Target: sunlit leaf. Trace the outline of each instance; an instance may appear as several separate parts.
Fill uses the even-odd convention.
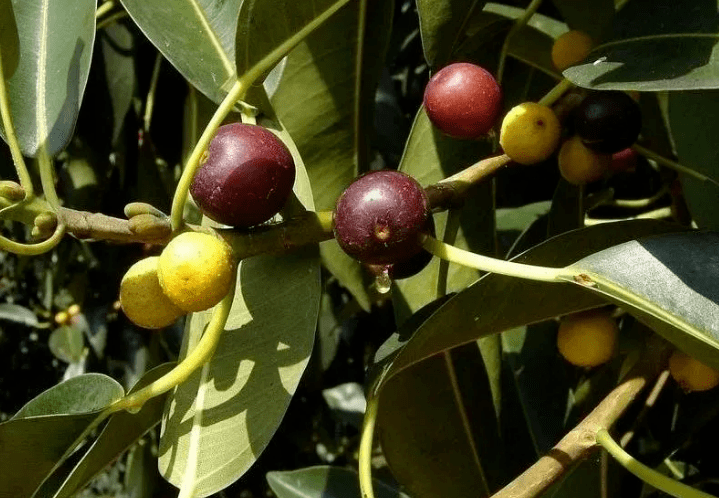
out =
[[[301,498],[312,497],[333,498],[360,498],[359,479],[356,471],[335,466],[316,466],[290,471],[278,471],[268,472],[266,476],[268,484],[278,498]],[[373,478],[375,496],[379,498],[408,498],[408,496],[396,489]]]
[[[10,420],[0,425],[0,459],[3,471],[0,475],[0,496],[18,498],[30,497],[35,490],[49,474],[63,455],[93,421],[104,407],[123,396],[124,392],[121,386],[111,378],[100,374],[87,374],[73,378],[46,391],[29,402]]]
[[[0,303],[0,320],[5,320],[21,324],[30,327],[37,327],[39,323],[36,315],[32,310],[20,305],[8,303]]]
[[[159,468],[165,478],[177,486],[192,486],[195,497],[207,496],[224,488],[236,480],[251,466],[267,445],[280,423],[309,359],[313,344],[320,297],[319,264],[317,250],[311,247],[282,257],[258,256],[243,260],[239,265],[237,289],[229,320],[212,359],[173,393],[165,409],[160,447]],[[262,125],[275,129],[294,154],[297,171],[295,193],[307,208],[312,208],[312,195],[302,162],[289,136],[274,123],[263,120]],[[188,320],[183,350],[186,355],[189,341],[197,341],[209,319],[210,311],[193,314]]]
[[[60,498],[73,496],[93,478],[101,470],[115,460],[129,447],[145,434],[149,430],[160,422],[167,394],[150,399],[137,414],[122,412],[114,414],[91,447],[71,471],[54,496]],[[176,364],[172,363],[159,366],[146,373],[143,377],[129,392],[134,392],[167,373]]]
[[[664,235],[635,240],[607,249],[587,257],[573,264],[572,268],[585,274],[598,285],[589,287],[625,307],[657,332],[693,356],[719,369],[719,291],[716,284],[719,274],[719,234],[715,232],[690,232]]]
[[[95,36],[95,0],[70,0],[62,2],[55,2],[48,0],[13,0],[13,7],[19,41],[19,60],[16,70],[7,80],[7,88],[13,122],[23,155],[36,156],[39,148],[44,144],[49,155],[54,155],[65,147],[73,133],[88,77]],[[12,20],[2,21],[12,27]]]
[[[217,2],[210,0],[175,0],[159,2],[149,2],[142,0],[122,0],[123,5],[134,21],[155,46],[190,83],[215,102],[221,101],[235,80],[235,36],[237,28],[237,20],[242,0],[230,0],[223,2]]]

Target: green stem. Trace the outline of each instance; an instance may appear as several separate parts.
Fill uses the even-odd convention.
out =
[[[0,235],[0,250],[14,253],[20,255],[33,256],[45,253],[54,248],[62,239],[65,233],[66,226],[63,224],[59,224],[51,237],[41,242],[34,244],[26,244],[15,242]]]
[[[56,212],[60,209],[61,204],[55,188],[54,179],[54,174],[52,160],[48,154],[44,141],[40,146],[38,152],[38,163],[43,193],[50,207]]]
[[[0,113],[5,134],[6,139],[11,151],[12,157],[21,186],[25,189],[26,194],[25,199],[31,198],[34,194],[32,180],[24,160],[12,120],[12,116],[7,91],[5,77],[3,69],[2,55],[0,50]]]
[[[641,463],[635,459],[616,443],[606,429],[600,429],[596,435],[597,442],[618,462],[630,472],[646,483],[659,490],[678,498],[715,498],[714,496],[686,485],[668,477]]]
[[[636,144],[631,147],[636,151],[636,152],[649,159],[653,160],[658,164],[693,177],[702,181],[708,181],[719,186],[719,182],[705,175],[679,163],[671,160],[651,150]]]
[[[237,101],[243,99],[248,88],[259,78],[273,67],[295,47],[350,0],[339,0],[293,35],[278,46],[253,66],[242,76],[236,81],[206,127],[188,160],[177,187],[173,200],[171,214],[171,223],[174,231],[179,229],[183,223],[182,216],[189,189],[203,153],[207,148],[222,121],[232,109]]]
[[[123,18],[129,14],[124,10],[122,11],[116,12],[100,20],[96,25],[96,31],[99,31],[104,28]]]
[[[448,211],[443,238],[444,243],[452,245],[454,244],[460,227],[461,209],[457,208],[450,208]],[[439,298],[443,297],[447,294],[448,278],[449,261],[445,259],[440,259],[437,274],[437,288],[436,297]]]
[[[540,104],[546,106],[550,106],[556,102],[561,96],[575,85],[568,79],[564,78],[554,87],[537,102]]]
[[[362,498],[374,498],[374,494],[373,490],[371,460],[374,431],[377,416],[378,406],[378,396],[370,394],[367,405],[362,431],[359,452],[359,480]]]
[[[97,19],[101,17],[111,10],[115,5],[113,0],[108,0],[101,5],[97,8],[95,14],[95,18]]]
[[[195,348],[188,354],[186,358],[169,372],[149,385],[125,397],[111,405],[105,410],[112,413],[122,410],[134,411],[141,409],[145,402],[154,397],[164,393],[187,380],[196,370],[204,365],[212,356],[226,325],[235,295],[235,284],[214,310],[212,317],[202,337]]]
[[[532,280],[550,282],[573,281],[575,274],[566,268],[552,268],[516,263],[488,257],[469,252],[439,241],[433,237],[426,235],[423,242],[423,247],[437,257],[465,266],[488,272]]]
[[[163,55],[158,51],[153,68],[150,85],[145,105],[145,110],[143,118],[143,129],[146,133],[149,131],[154,107],[155,97]]]
[[[501,85],[505,64],[511,40],[527,23],[537,10],[541,4],[542,0],[532,0],[521,17],[517,19],[505,38],[500,54],[500,56],[497,73],[497,82]]]

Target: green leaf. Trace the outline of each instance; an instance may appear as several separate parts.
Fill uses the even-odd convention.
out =
[[[500,437],[489,380],[478,344],[470,343],[413,365],[404,373],[385,385],[382,391],[377,419],[377,430],[386,459],[394,476],[407,486],[412,496],[422,497],[450,496],[455,497],[488,496],[510,478],[505,471],[503,446]]]
[[[8,303],[0,303],[0,320],[5,320],[10,321],[30,327],[37,327],[39,324],[36,314],[32,310],[20,305]]]
[[[719,34],[677,33],[666,35],[658,35],[612,42],[596,48],[587,58],[587,63],[572,67],[564,71],[564,76],[575,84],[582,87],[603,90],[626,90],[645,91],[719,89],[719,56],[714,48],[719,40]]]
[[[112,105],[113,118],[112,137],[113,145],[118,139],[135,91],[136,83],[134,58],[130,54],[136,49],[132,35],[128,27],[120,23],[114,23],[104,28],[104,35],[101,39],[101,48],[104,60],[105,75]]]
[[[19,38],[12,0],[0,0],[0,48],[2,59],[3,73],[6,79],[12,77],[17,67],[19,59]]]
[[[356,471],[335,466],[316,466],[290,471],[273,471],[267,473],[266,478],[270,487],[278,498],[301,498],[312,497],[333,498],[361,498],[358,475]],[[408,498],[408,496],[396,489],[380,481],[373,479],[374,490],[376,498]]]
[[[124,411],[113,415],[97,439],[71,471],[53,497],[60,498],[73,496],[104,468],[119,457],[122,453],[138,440],[153,427],[159,423],[161,419],[167,394],[151,398],[138,413],[134,414]],[[154,368],[145,374],[139,382],[129,392],[134,392],[156,380],[174,367],[175,363],[167,363]]]
[[[50,473],[63,455],[90,424],[94,422],[101,410],[124,395],[122,387],[115,380],[100,374],[85,374],[66,381],[46,391],[29,402],[10,420],[0,425],[0,460],[3,466],[3,471],[0,475],[0,496],[18,498],[30,497],[36,489]]]
[[[123,5],[134,21],[153,44],[188,81],[213,101],[220,103],[236,79],[235,60],[235,37],[237,29],[237,21],[242,0],[229,0],[222,2],[216,2],[212,0],[173,0],[169,2],[149,2],[142,0],[122,0]]]
[[[719,91],[696,91],[694,92],[673,92],[668,95],[667,113],[673,141],[678,159],[680,163],[714,180],[719,182],[719,151],[717,147],[716,118],[719,112]],[[693,218],[700,228],[719,230],[719,214],[717,208],[719,204],[719,184],[712,182],[702,181],[683,173],[679,175],[682,182],[683,192]]]
[[[95,0],[68,0],[60,3],[47,0],[13,0],[13,6],[19,40],[19,62],[15,71],[7,80],[7,88],[13,122],[23,154],[34,157],[43,143],[51,156],[63,149],[72,136],[88,77],[95,35]]]
[[[477,0],[417,0],[416,4],[420,22],[420,30],[425,58],[430,66],[436,69],[442,67],[451,61],[453,51],[465,33],[468,21],[474,12],[482,9],[484,2]]]
[[[296,144],[305,162],[313,189],[315,206],[319,210],[333,209],[336,199],[357,174],[368,169],[367,153],[367,134],[372,125],[372,110],[378,80],[383,66],[392,19],[394,1],[368,2],[366,36],[359,32],[359,2],[352,2],[344,7],[292,51],[287,59],[283,78],[271,100],[274,109]],[[349,289],[364,309],[369,309],[369,300],[359,263],[345,255],[333,241],[321,245],[323,261],[344,287]],[[361,65],[355,63],[358,52],[362,54]]]
[[[605,303],[604,299],[578,286],[530,281],[490,273],[455,296],[446,303],[426,321],[422,325],[393,361],[384,377],[385,383],[405,368],[435,354],[489,335],[579,310],[595,307]],[[652,220],[637,220],[595,226],[573,231],[554,237],[513,259],[518,262],[556,267],[563,267],[599,250],[639,237],[653,234],[679,231],[682,227]]]
[[[212,359],[196,372],[171,395],[165,410],[160,447],[159,466],[161,474],[176,486],[191,487],[195,497],[207,496],[224,488],[239,478],[255,461],[267,445],[280,423],[309,359],[313,344],[320,297],[319,261],[316,249],[310,247],[281,257],[259,256],[243,260],[239,265],[237,289],[229,320]],[[312,209],[312,194],[302,161],[286,131],[278,129],[278,133],[293,153],[297,169],[295,193],[308,209]],[[209,310],[189,316],[182,355],[198,340],[211,314]],[[264,126],[277,129],[279,125],[265,120],[260,123]]]
[[[27,403],[13,416],[12,420],[38,416],[80,414],[101,410],[124,395],[124,391],[121,385],[113,379],[103,374],[89,373],[65,381],[45,391]]]
[[[48,346],[55,357],[68,363],[76,363],[82,358],[84,346],[84,337],[83,333],[79,328],[72,326],[63,326],[54,330],[51,334],[48,341]]]
[[[559,11],[563,20],[566,22],[570,29],[580,30],[591,36],[595,43],[604,39],[611,33],[615,12],[614,0],[554,0],[552,2]]]
[[[469,166],[490,154],[491,146],[490,142],[458,140],[449,137],[436,130],[430,122],[425,112],[422,108],[417,115],[400,164],[400,170],[414,177],[424,188]],[[485,182],[473,188],[472,195],[467,197],[460,215],[460,227],[454,245],[484,254],[492,254],[494,250],[494,225],[492,189],[490,182]],[[395,282],[396,291],[393,296],[399,323],[426,304],[436,299],[437,279],[439,260],[435,257],[426,268],[413,277]],[[478,271],[457,265],[450,265],[449,269],[447,291],[452,292],[463,289],[479,277]],[[448,214],[444,212],[434,215],[437,236],[441,238],[444,233]]]
[[[583,273],[598,285],[589,288],[626,308],[640,320],[683,350],[715,368],[719,368],[719,291],[716,284],[719,274],[719,232],[690,232],[663,235],[630,241],[594,254],[572,264],[571,268]]]

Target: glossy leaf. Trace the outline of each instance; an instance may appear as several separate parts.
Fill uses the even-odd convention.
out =
[[[242,0],[230,0],[223,2],[217,2],[210,0],[174,0],[166,2],[149,2],[142,0],[122,0],[123,5],[134,21],[153,44],[188,81],[213,101],[220,102],[236,79],[235,62],[235,37],[237,29],[237,20]]]
[[[383,65],[391,24],[394,2],[367,2],[367,37],[358,32],[360,2],[352,2],[333,15],[332,20],[321,26],[291,52],[287,59],[283,77],[272,99],[273,107],[295,142],[305,162],[313,189],[315,206],[319,210],[333,209],[337,198],[358,172],[367,170],[367,132],[372,123],[371,111],[378,79]],[[364,309],[369,309],[369,301],[360,264],[345,255],[334,242],[322,243],[321,250],[324,263],[342,285],[349,289]],[[356,56],[362,54],[361,67],[356,66]]]
[[[155,397],[148,401],[138,413],[121,412],[113,415],[89,450],[84,454],[82,458],[72,469],[58,490],[53,496],[57,498],[72,497],[81,489],[98,473],[105,467],[115,460],[126,450],[152,428],[160,422],[167,394]],[[147,372],[137,384],[129,392],[134,392],[157,379],[169,371],[175,363],[161,365]]]
[[[53,155],[64,148],[72,136],[87,81],[95,38],[95,0],[70,0],[63,2],[54,2],[47,0],[14,0],[13,6],[19,41],[19,60],[16,71],[7,79],[7,88],[13,122],[23,155],[35,156],[43,143],[46,147],[48,154]]]
[[[358,475],[356,471],[336,466],[316,466],[290,471],[273,471],[267,473],[266,478],[270,487],[278,498],[301,498],[312,497],[333,498],[361,498]],[[373,478],[375,497],[380,498],[409,498],[406,494]]]
[[[495,414],[493,398],[481,353],[477,344],[471,343],[448,352],[441,353],[414,365],[384,386],[380,400],[377,421],[377,430],[384,453],[393,475],[408,487],[410,494],[417,498],[443,496],[461,497],[488,496],[512,476],[506,476],[503,447]]]
[[[686,174],[680,174],[684,195],[693,218],[700,228],[719,230],[719,214],[716,207],[719,203],[719,177],[719,150],[716,145],[716,117],[719,112],[719,91],[698,91],[694,92],[673,92],[668,95],[667,115],[677,156],[680,163],[714,180],[715,182],[703,181]]]
[[[280,423],[309,359],[313,344],[320,297],[319,264],[316,249],[310,248],[283,256],[258,256],[243,260],[239,265],[237,289],[229,320],[212,359],[173,393],[165,409],[160,447],[159,466],[161,474],[176,486],[192,486],[196,497],[207,496],[226,487],[240,477],[254,462],[266,446]],[[302,161],[286,131],[277,131],[293,153],[297,169],[295,193],[308,209],[312,209],[312,196]],[[198,340],[211,315],[210,311],[190,315],[187,326],[183,354],[187,353],[188,345]],[[263,120],[263,126],[277,128],[276,124]]]
[[[487,141],[466,141],[453,139],[436,130],[430,122],[425,112],[422,108],[417,115],[400,164],[400,170],[418,180],[422,186],[431,185],[469,166],[491,153],[491,144]],[[493,204],[491,182],[484,182],[473,189],[461,210],[459,231],[453,245],[484,254],[493,254],[494,227]],[[439,260],[435,257],[430,264],[416,276],[395,282],[397,291],[393,295],[398,323],[403,322],[409,315],[436,298]],[[447,291],[453,292],[463,289],[479,277],[478,271],[457,265],[450,265],[449,269]],[[444,212],[434,215],[437,237],[443,237],[448,214]]]
[[[689,232],[649,237],[624,243],[589,256],[573,264],[572,268],[585,274],[598,284],[590,288],[618,303],[677,346],[706,363],[719,369],[719,292],[715,283],[719,277],[719,234],[715,232]]]
[[[484,2],[477,0],[417,0],[416,4],[420,22],[420,30],[425,58],[430,66],[435,69],[441,68],[451,61],[453,50],[465,34],[467,23],[474,12],[482,9]]]
[[[713,34],[701,35],[687,33],[621,41],[599,47],[590,53],[587,63],[572,67],[564,71],[564,76],[575,84],[582,87],[603,90],[628,90],[643,91],[719,89],[719,56],[714,55],[714,47],[719,40],[719,36]]]
[[[95,420],[100,411],[109,404],[123,396],[123,389],[117,382],[106,376],[98,374],[87,374],[73,378],[46,391],[29,402],[10,420],[0,425],[0,460],[4,469],[0,476],[0,496],[19,498],[30,497],[36,489],[49,474],[62,456],[90,424]]]
[[[475,340],[480,337],[498,333],[519,326],[544,320],[567,313],[597,306],[605,302],[604,298],[594,295],[579,286],[531,281],[494,274],[489,274],[455,296],[446,303],[422,324],[394,360],[385,376],[385,382],[408,366],[438,353]],[[550,239],[513,259],[518,262],[556,267],[563,267],[599,250],[643,236],[681,230],[679,226],[656,221],[639,220],[594,226],[566,233]]]

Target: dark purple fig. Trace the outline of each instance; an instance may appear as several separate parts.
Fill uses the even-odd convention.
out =
[[[573,114],[574,128],[585,146],[597,152],[605,154],[613,154],[631,146],[637,139],[641,129],[641,112],[637,103],[626,93],[619,91],[596,91],[589,94],[575,110]]]
[[[380,265],[366,264],[365,266],[369,273],[376,277],[378,276],[385,275],[392,280],[401,280],[415,275],[421,271],[431,262],[434,255],[423,249],[409,258],[404,260],[389,264]],[[429,215],[423,232],[435,237],[435,226],[433,217]]]
[[[427,115],[434,126],[451,136],[458,138],[475,139],[487,134],[495,124],[501,110],[502,94],[500,87],[491,73],[479,66],[468,63],[454,63],[443,68],[432,77],[426,86],[423,101]]]
[[[397,171],[386,170],[368,173],[356,179],[343,193],[338,200],[334,212],[334,230],[335,238],[346,253],[364,263],[384,265],[406,260],[422,250],[420,235],[425,228],[429,215],[429,202],[424,190],[418,182],[408,175]]]
[[[266,221],[279,212],[286,202],[291,192],[295,177],[295,165],[290,151],[278,137],[263,127],[238,123],[220,126],[211,142],[190,187],[190,192],[203,214],[220,223],[236,227],[249,227]]]

